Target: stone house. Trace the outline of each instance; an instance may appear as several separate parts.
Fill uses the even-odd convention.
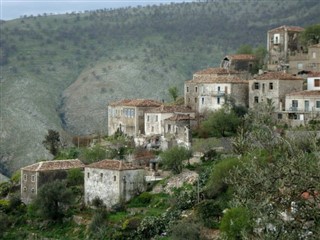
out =
[[[285,98],[286,103],[286,107],[284,111],[278,113],[278,117],[279,121],[286,122],[293,126],[298,125],[305,125],[311,120],[320,118],[320,73],[314,73],[309,75],[307,79],[307,90],[303,91],[299,91],[288,93]]]
[[[143,167],[133,165],[120,160],[104,160],[102,161],[93,163],[85,167],[85,178],[84,182],[85,202],[86,205],[91,205],[93,200],[96,198],[102,200],[106,207],[110,208],[114,205],[121,202],[130,200],[134,196],[139,193],[145,190],[145,186],[144,177],[145,175]]]
[[[73,169],[84,169],[84,164],[80,160],[76,159],[69,160],[62,160],[44,161],[40,162],[21,168],[21,201],[26,204],[28,204],[35,198],[37,194],[39,189],[45,184],[51,182],[55,180],[59,180],[66,179],[68,170]]]
[[[268,70],[273,71],[286,70],[289,66],[289,56],[295,53],[301,53],[306,52],[306,49],[303,49],[302,45],[299,44],[298,37],[300,33],[305,30],[301,27],[295,26],[281,26],[274,29],[269,30],[267,34],[267,40],[268,62]]]
[[[220,68],[209,68],[204,70],[197,72],[193,75],[193,79],[185,82],[184,93],[185,106],[190,108],[197,113],[203,113],[207,111],[214,111],[220,109],[223,105],[229,99],[233,99],[236,105],[247,106],[248,102],[248,81],[244,80],[240,78],[241,73],[237,71]]]
[[[169,118],[176,114],[184,115],[188,115],[194,117],[195,117],[195,112],[190,109],[183,106],[175,106],[177,105],[169,106],[161,105],[161,106],[157,108],[151,109],[145,112],[145,135],[148,136],[156,135],[163,136],[165,131],[164,120]]]
[[[316,44],[308,47],[307,52],[292,52],[289,56],[289,67],[288,72],[292,73],[297,74],[304,71],[311,71],[315,72],[320,71],[320,44]]]
[[[147,99],[126,99],[118,101],[109,104],[108,109],[108,134],[113,135],[117,131],[121,131],[125,134],[129,136],[133,136],[134,137],[145,133],[144,128],[144,113],[149,110],[160,106],[162,104],[158,101]]]
[[[269,72],[257,76],[253,79],[249,81],[249,107],[253,108],[255,104],[262,102],[266,102],[268,99],[272,100],[276,111],[281,111],[286,109],[285,100],[285,95],[292,92],[297,91],[301,91],[303,88],[303,83],[304,79],[286,73],[280,72]]]
[[[221,63],[220,67],[226,69],[240,71],[245,71],[250,72],[252,71],[255,64],[257,64],[257,60],[255,56],[252,54],[235,54],[233,55],[229,55],[225,56]]]
[[[194,124],[195,126],[195,118],[189,115],[183,114],[175,114],[172,116],[164,120],[164,138],[172,142],[169,144],[183,146],[190,149],[192,140],[191,133],[191,129]]]

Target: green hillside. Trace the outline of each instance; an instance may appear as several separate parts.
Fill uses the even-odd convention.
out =
[[[108,102],[121,98],[146,97],[168,100],[167,89],[171,86],[178,86],[181,94],[184,81],[190,79],[194,71],[211,66],[217,66],[224,55],[233,52],[242,44],[249,44],[253,46],[266,45],[266,31],[280,25],[294,25],[305,26],[320,22],[320,2],[315,0],[297,1],[238,1],[229,0],[206,3],[187,3],[113,10],[103,10],[63,15],[28,16],[18,19],[1,23],[1,104],[1,119],[0,172],[7,175],[20,167],[38,160],[50,158],[50,154],[44,149],[42,142],[48,129],[65,130],[70,133],[80,135],[85,134],[106,133],[107,114],[106,109]]]

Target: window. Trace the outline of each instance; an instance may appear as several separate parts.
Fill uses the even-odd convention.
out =
[[[202,97],[201,100],[203,106],[205,99]]]
[[[189,92],[189,87],[186,87],[186,92]]]
[[[102,180],[103,176],[103,173],[100,173],[100,177]]]
[[[316,101],[316,108],[320,108],[320,101]]]
[[[254,98],[254,103],[259,103],[259,98],[260,97],[256,96]]]
[[[35,191],[34,187],[33,189],[32,187],[31,192],[34,193]]]
[[[274,44],[280,44],[280,34],[278,33],[279,34],[274,34],[273,38],[274,42]]]
[[[217,100],[217,104],[220,104],[220,97],[218,97]]]
[[[282,119],[282,114],[280,112],[278,115],[278,119]]]
[[[147,122],[151,121],[150,120],[150,116],[148,114],[147,118]]]
[[[154,121],[158,122],[158,115],[156,115],[156,120]]]
[[[114,181],[116,181],[116,176],[113,177]]]
[[[154,126],[151,127],[151,132],[154,132]]]
[[[195,92],[197,92],[198,88],[199,87],[195,87]]]
[[[303,63],[298,63],[297,65],[297,69],[302,70],[303,68]]]
[[[315,59],[316,57],[316,52],[312,52],[312,58]]]
[[[193,99],[195,100],[195,103],[197,103],[197,98]]]
[[[168,124],[168,132],[171,132],[171,126],[172,125]]]
[[[221,89],[219,85],[217,89],[219,89],[216,91],[220,92]]]
[[[273,90],[273,83],[271,81],[269,84],[269,89],[272,90]]]
[[[314,86],[316,87],[320,87],[320,79],[314,79]]]
[[[24,174],[24,181],[27,181],[27,174]]]
[[[258,90],[259,88],[259,83],[258,82],[254,82],[253,87],[253,89]]]
[[[25,193],[27,191],[27,187],[24,187],[23,190]]]
[[[297,110],[298,106],[298,100],[292,100],[292,110]]]
[[[34,182],[35,182],[35,175],[32,175],[31,177],[31,181]]]
[[[90,176],[90,173],[87,173],[87,178],[91,177]]]

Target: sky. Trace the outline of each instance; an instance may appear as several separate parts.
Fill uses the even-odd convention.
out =
[[[129,1],[123,0],[59,0],[0,0],[0,20],[10,20],[18,18],[24,15],[35,15],[46,13],[60,14],[68,12],[76,12],[88,10],[105,9],[124,7],[131,6],[133,7],[139,5],[143,6],[150,5],[169,4],[172,2],[178,3],[187,2],[192,2],[192,0],[133,0]]]

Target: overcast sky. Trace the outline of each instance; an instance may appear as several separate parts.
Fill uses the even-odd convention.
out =
[[[180,3],[185,2],[192,2],[192,0],[151,0],[147,1],[135,0],[128,1],[124,0],[91,0],[93,1],[85,0],[0,0],[1,4],[0,19],[5,20],[9,20],[17,18],[24,15],[36,15],[46,13],[57,13],[76,12],[80,11],[100,9],[107,8],[116,8],[130,6],[135,6],[142,5],[140,6],[152,5],[157,4],[158,5],[162,3],[166,4],[170,4],[172,2]]]

